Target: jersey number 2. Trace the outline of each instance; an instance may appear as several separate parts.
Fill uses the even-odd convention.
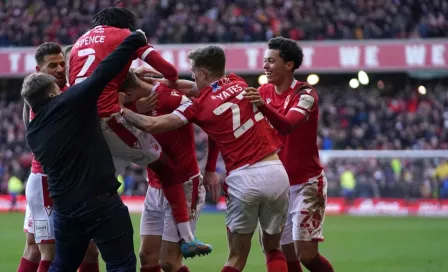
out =
[[[240,108],[237,104],[230,102],[226,102],[217,107],[213,112],[214,114],[219,116],[225,112],[230,108],[232,112],[232,116],[233,130],[235,138],[239,138],[243,134],[252,127],[253,127],[255,123],[263,119],[264,117],[262,113],[258,109],[254,104],[253,107],[253,119],[252,116],[243,124],[241,126],[241,113]],[[239,100],[242,100],[243,98],[244,91],[235,97]]]
[[[78,51],[78,57],[83,57],[87,56],[87,58],[82,68],[78,74],[77,75],[75,80],[75,84],[77,84],[83,81],[88,77],[85,75],[92,64],[94,63],[95,59],[95,50],[91,48],[88,48]]]

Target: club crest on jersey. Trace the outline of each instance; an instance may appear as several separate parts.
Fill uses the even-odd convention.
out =
[[[288,95],[284,103],[284,109],[286,109],[288,104],[290,100],[290,95]]]
[[[216,81],[214,82],[210,85],[212,88],[212,92],[215,92],[222,88],[219,84],[219,83],[220,82]]]
[[[268,103],[266,104],[270,104],[272,100],[271,98],[267,98],[266,102]]]

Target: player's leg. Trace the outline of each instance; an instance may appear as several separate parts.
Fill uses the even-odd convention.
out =
[[[23,255],[20,261],[19,267],[18,268],[18,272],[36,272],[38,268],[40,259],[40,252],[34,238],[34,227],[32,217],[28,203],[27,203],[26,207],[24,223],[24,231],[26,235],[26,241]],[[28,187],[28,182],[27,185]]]
[[[259,208],[261,203],[261,192],[259,186],[258,181],[251,179],[247,173],[251,170],[245,169],[232,171],[225,181],[224,188],[226,196],[227,207],[226,216],[226,221],[229,252],[228,259],[221,272],[235,272],[242,271],[245,267],[251,246],[251,240],[258,223]]]
[[[302,267],[299,259],[296,253],[295,246],[293,238],[293,226],[291,210],[293,209],[295,202],[297,198],[297,193],[294,193],[292,189],[290,191],[290,195],[288,213],[287,219],[282,234],[280,242],[282,251],[284,252],[287,262],[288,268],[288,272],[303,272]]]
[[[164,230],[162,240],[162,249],[160,258],[163,271],[184,272],[188,272],[189,270],[187,266],[182,263],[182,257],[193,256],[197,252],[190,252],[191,248],[189,248],[184,244],[180,245],[178,241],[182,240],[177,231],[175,221],[171,212],[171,207],[165,199],[164,203],[165,213]],[[198,175],[183,184],[186,195],[191,220],[189,221],[193,234],[196,229],[196,225],[201,211],[204,205],[206,192],[202,182],[202,177]],[[203,254],[207,254],[208,247],[203,250]]]
[[[36,174],[32,173],[28,180],[29,186],[26,191],[27,198],[34,224],[34,228],[35,240],[39,248],[41,254],[41,258],[38,271],[41,272],[48,271],[54,258],[55,250],[54,243],[55,243],[53,223],[53,203],[49,194],[48,187],[47,176],[42,174]]]
[[[136,257],[134,252],[133,233],[133,228],[128,208],[123,203],[120,197],[115,193],[102,195],[87,201],[83,212],[85,215],[82,220],[84,226],[87,226],[85,233],[94,240],[101,253],[103,259],[106,263],[106,267],[107,271],[136,272]]]
[[[325,214],[327,183],[326,176],[323,174],[318,177],[302,185],[294,186],[295,193],[298,197],[296,202],[292,211],[293,233],[293,238],[297,256],[305,267],[312,272],[330,272],[335,271],[327,259],[319,254],[318,247],[318,242],[323,240],[323,231],[322,227],[324,220]]]
[[[140,227],[141,243],[139,253],[141,267],[140,272],[161,272],[161,267],[159,263],[162,243],[162,237],[164,225],[164,214],[163,205],[164,199],[162,190],[151,187],[148,188],[145,200],[144,208],[141,219]]]
[[[94,241],[92,240],[91,240],[88,247],[78,271],[79,272],[99,272],[99,254],[98,249]]]
[[[289,180],[285,169],[280,161],[273,161],[271,162],[264,162],[259,164],[260,166],[255,177],[260,180],[260,185],[263,195],[263,200],[261,203],[259,216],[261,233],[261,240],[266,259],[267,272],[288,272],[287,261],[284,254],[280,249],[280,241],[287,217],[289,201]]]
[[[150,168],[167,167],[174,168],[171,173],[175,173],[175,169],[169,159],[162,156],[162,149],[156,139],[151,135],[141,131],[127,123],[120,115],[114,115],[109,118],[101,120],[101,125],[105,139],[109,146],[113,157],[119,158],[130,161],[138,165],[147,166],[151,164]],[[192,238],[188,222],[188,212],[185,198],[181,197],[184,196],[183,188],[177,180],[170,179],[166,179],[162,184],[165,195],[173,209],[174,215],[183,239],[189,242]]]

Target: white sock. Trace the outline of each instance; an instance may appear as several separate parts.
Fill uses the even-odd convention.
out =
[[[191,230],[190,223],[188,222],[177,223],[177,227],[179,231],[181,238],[185,240],[186,243],[193,241],[195,238]]]

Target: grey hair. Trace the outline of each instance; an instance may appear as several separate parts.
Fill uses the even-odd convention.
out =
[[[220,47],[215,45],[210,45],[204,47],[198,48],[188,53],[188,58],[194,62],[194,66],[204,68],[212,73],[217,76],[221,76],[225,74],[226,58],[224,50]]]
[[[48,74],[42,73],[36,73],[31,74],[25,78],[22,85],[21,94],[22,97],[25,101],[31,108],[36,113],[40,108],[42,106],[46,104],[50,98],[49,94],[54,87],[55,81],[55,77]]]
[[[66,77],[66,81],[68,85],[69,83],[69,78],[70,58],[71,52],[73,45],[73,44],[65,47],[63,51],[65,64],[66,71],[65,69]]]

